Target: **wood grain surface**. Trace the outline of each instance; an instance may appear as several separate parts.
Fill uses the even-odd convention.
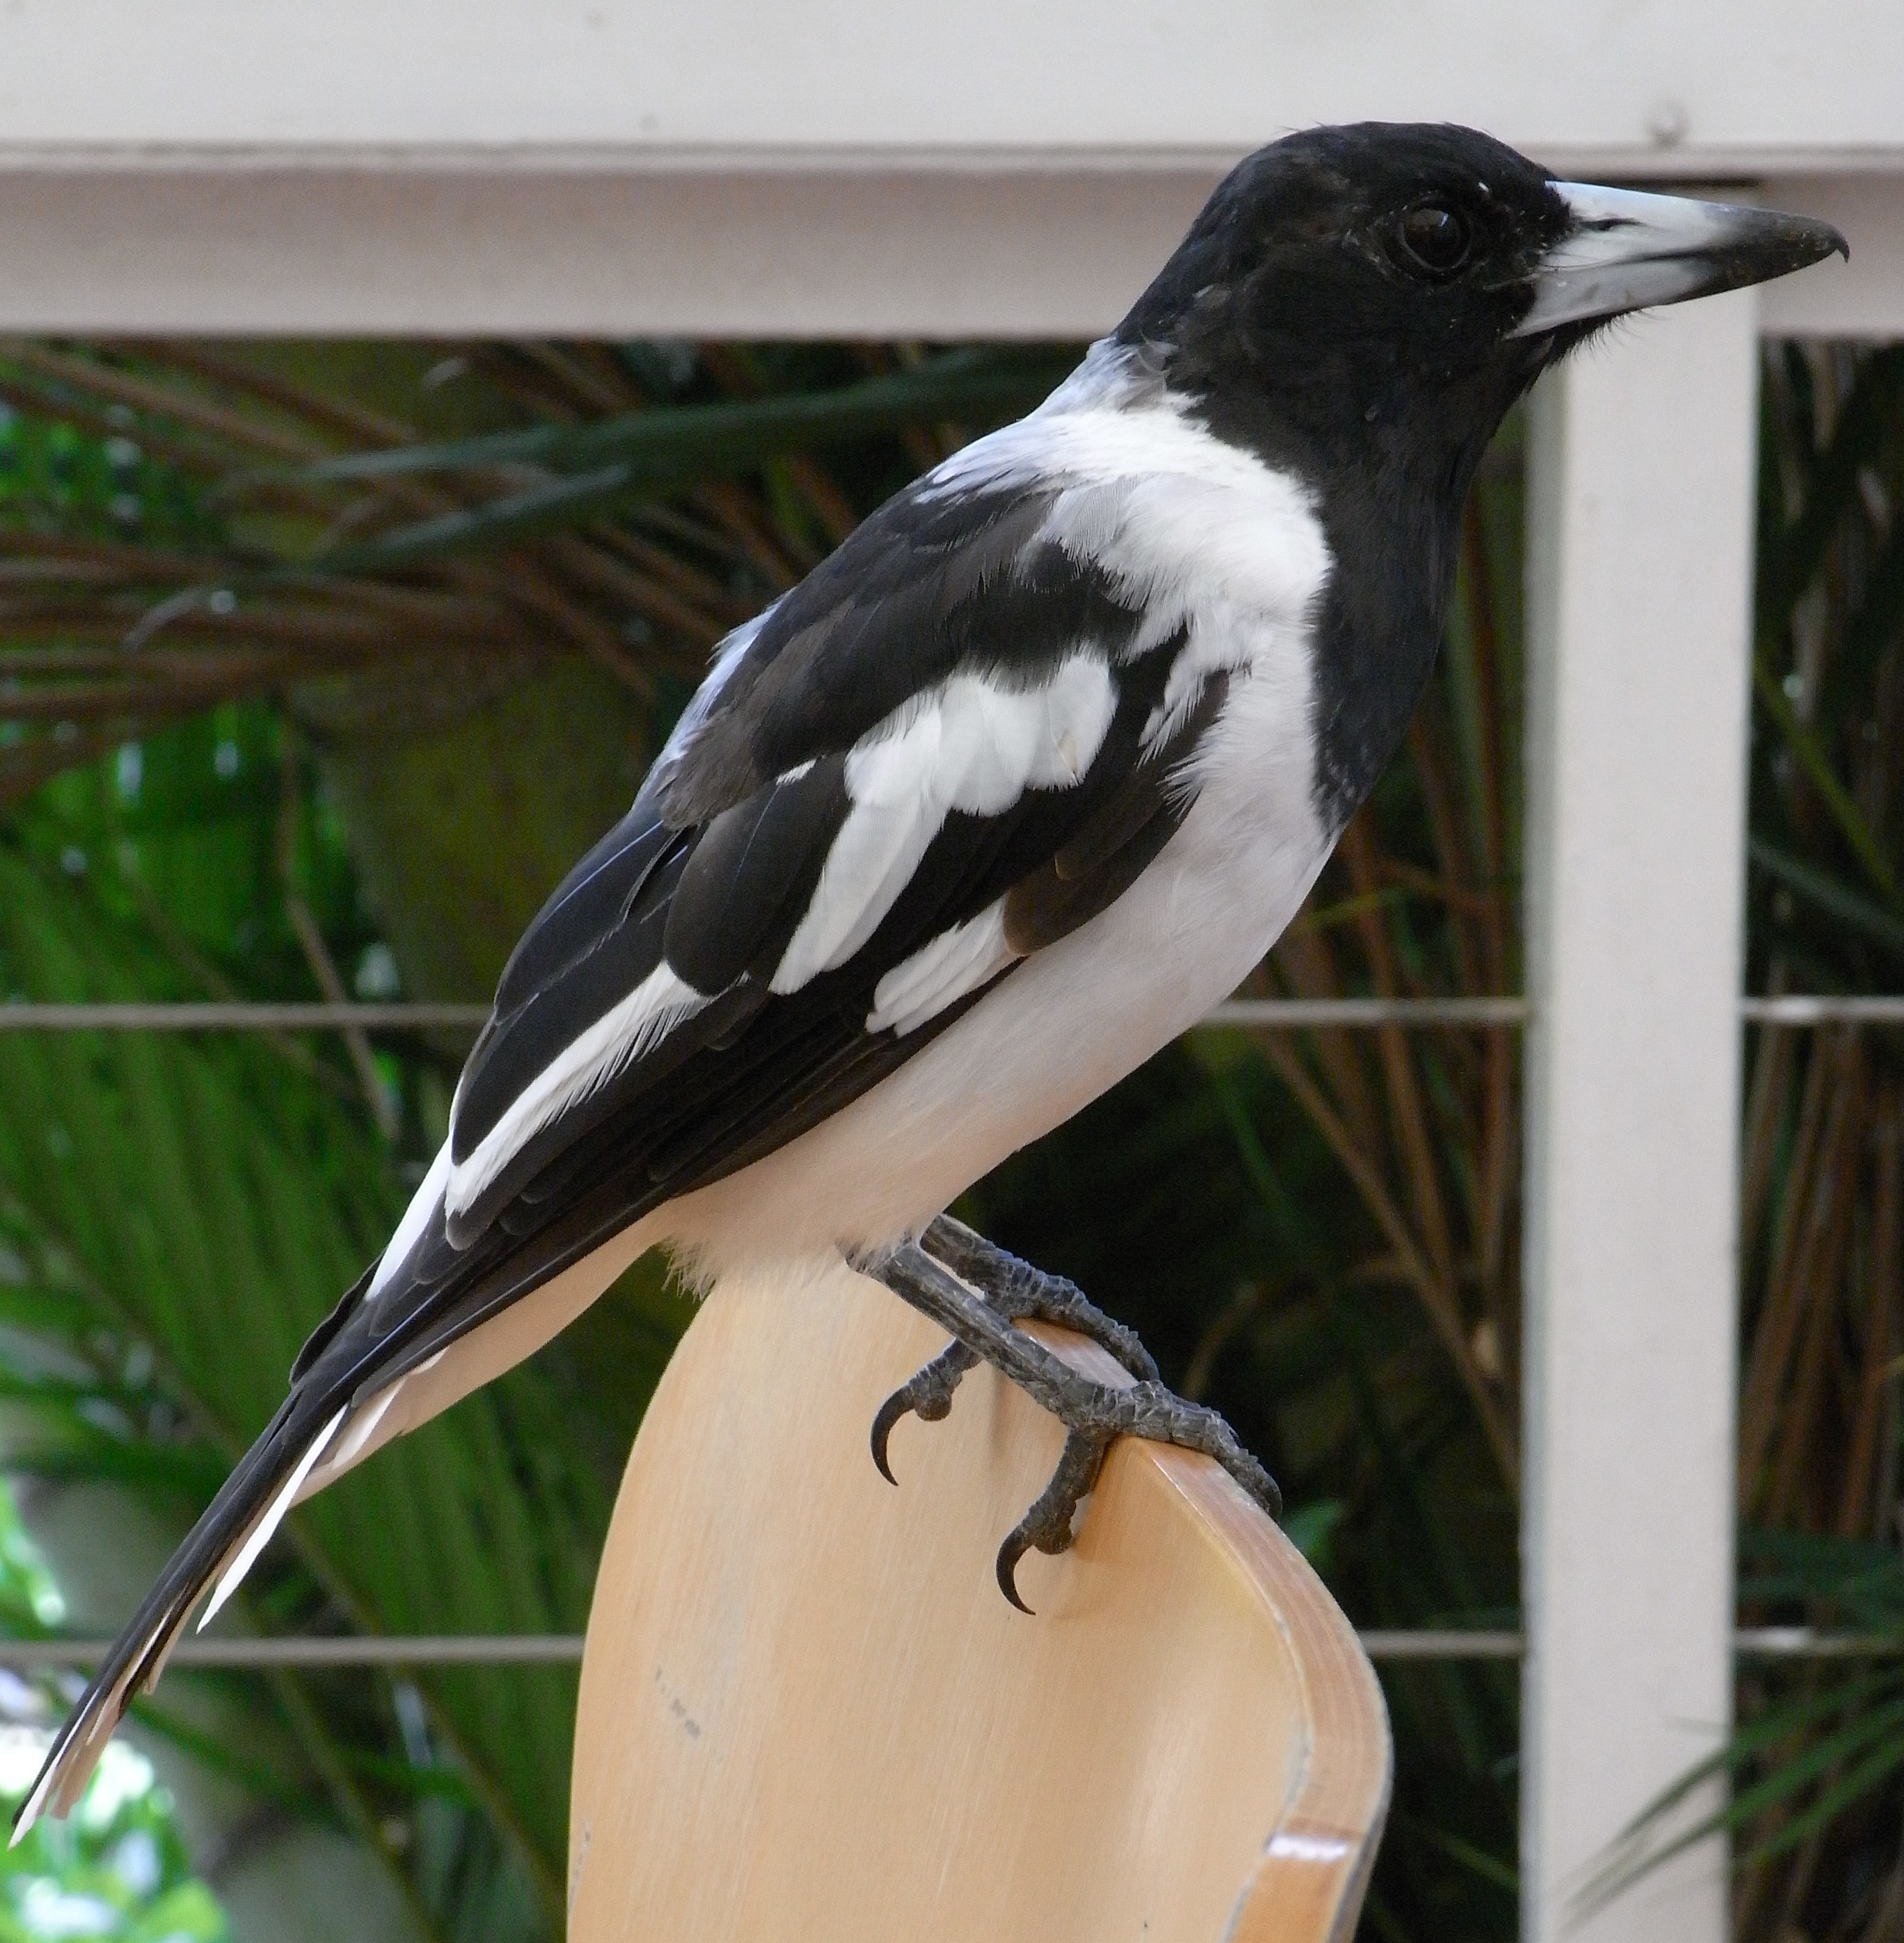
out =
[[[1370,1666],[1322,1585],[1283,1536],[1208,1460],[1126,1440],[1114,1447],[1070,1555],[1024,1560],[1018,1581],[1036,1617],[1011,1610],[992,1577],[996,1546],[1044,1483],[1062,1442],[1059,1426],[984,1367],[968,1376],[945,1423],[903,1422],[892,1441],[897,1490],[878,1478],[867,1447],[874,1409],[944,1338],[878,1285],[838,1265],[792,1280],[723,1284],[695,1321],[650,1408],[621,1491],[597,1587],[582,1676],[570,1843],[570,1943],[1039,1939],[1037,1943],[1347,1943],[1387,1802],[1390,1754],[1385,1710]],[[1106,1377],[1115,1368],[1093,1346],[1042,1331],[1069,1358]]]

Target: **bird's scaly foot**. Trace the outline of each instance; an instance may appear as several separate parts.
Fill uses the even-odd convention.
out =
[[[1029,1612],[1015,1588],[1015,1567],[1029,1549],[1058,1555],[1070,1546],[1078,1507],[1092,1488],[1110,1443],[1122,1434],[1176,1444],[1211,1456],[1273,1517],[1280,1513],[1280,1494],[1273,1481],[1215,1412],[1177,1397],[1159,1381],[1155,1365],[1133,1333],[1101,1314],[1069,1282],[1043,1275],[943,1217],[926,1231],[923,1245],[909,1243],[864,1266],[868,1272],[952,1334],[953,1343],[883,1404],[873,1426],[873,1454],[882,1474],[892,1481],[885,1446],[892,1425],[909,1410],[934,1421],[946,1416],[958,1380],[981,1359],[993,1365],[1066,1425],[1070,1435],[1051,1481],[1000,1548],[996,1566],[1001,1591],[1015,1607]],[[1033,1317],[1060,1323],[1101,1343],[1138,1380],[1115,1388],[1082,1375],[1012,1322]]]
[[[1135,1331],[1101,1311],[1069,1280],[1045,1272],[993,1245],[961,1223],[942,1214],[929,1224],[922,1239],[923,1248],[1008,1320],[1039,1319],[1066,1328],[1097,1343],[1140,1381],[1156,1381],[1159,1370]],[[897,1483],[889,1467],[888,1445],[891,1429],[907,1413],[933,1423],[947,1417],[958,1381],[981,1359],[978,1354],[956,1337],[947,1349],[886,1399],[874,1420],[871,1444],[875,1464],[888,1483]]]
[[[1070,1329],[1099,1344],[1138,1381],[1158,1381],[1158,1367],[1135,1332],[1098,1309],[1070,1280],[1046,1272],[1003,1249],[949,1216],[940,1215],[929,1226],[922,1239],[925,1249],[1010,1320],[1033,1318]]]

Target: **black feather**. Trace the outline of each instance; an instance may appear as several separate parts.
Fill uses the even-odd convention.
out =
[[[1110,906],[1135,880],[1178,827],[1189,806],[1190,793],[1182,775],[1182,764],[1216,720],[1229,688],[1227,676],[1211,677],[1185,720],[1164,745],[1127,772],[1097,812],[1052,854],[1050,861],[1018,878],[1006,895],[1004,922],[1006,941],[1015,950],[1027,954],[1055,942]]]
[[[567,875],[512,952],[499,981],[495,1011],[505,1017],[527,1002],[576,961],[594,951],[600,940],[634,905],[652,873],[684,847],[685,838],[639,802],[634,810],[597,843]]]
[[[816,883],[828,846],[847,812],[843,756],[825,757],[796,779],[772,784],[717,816],[702,833],[669,902],[663,948],[668,962],[686,983],[702,993],[720,992],[765,958],[777,959]]]

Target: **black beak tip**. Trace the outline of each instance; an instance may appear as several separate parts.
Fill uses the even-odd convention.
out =
[[[1773,235],[1767,238],[1767,253],[1780,256],[1780,273],[1807,267],[1835,253],[1848,262],[1850,252],[1847,239],[1835,226],[1812,218],[1781,215],[1777,219]]]
[[[1752,210],[1733,238],[1713,250],[1712,259],[1722,280],[1721,288],[1773,281],[1813,266],[1835,254],[1849,261],[1848,241],[1837,228],[1821,220],[1769,210]]]

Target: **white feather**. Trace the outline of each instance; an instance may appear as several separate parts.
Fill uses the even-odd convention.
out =
[[[1267,622],[1304,636],[1333,566],[1311,490],[1295,476],[1267,466],[1246,449],[1215,437],[1145,370],[1136,354],[1106,342],[1094,346],[1081,368],[1034,413],[954,453],[927,476],[926,496],[987,486],[1044,487],[1055,498],[1038,536],[1111,576],[1145,618],[1127,652],[1135,658],[1188,626],[1193,658],[1166,708],[1217,668],[1245,665],[1254,657],[1242,629]]]
[[[51,1789],[57,1770],[49,1767],[41,1777],[19,1813],[9,1838],[8,1849],[16,1848],[23,1840],[44,1811],[46,1798]]]
[[[999,815],[1030,788],[1062,789],[1075,786],[1095,759],[1116,709],[1116,685],[1102,655],[1082,647],[1065,658],[1040,685],[1012,688],[999,679],[963,674],[911,700],[858,741],[847,755],[844,778],[851,808],[831,846],[811,901],[777,968],[770,987],[776,994],[795,992],[820,973],[841,965],[864,944],[896,901],[950,813]]]
[[[709,997],[686,984],[664,960],[628,996],[579,1036],[529,1083],[466,1159],[449,1169],[444,1204],[453,1214],[467,1211],[530,1140],[610,1080],[624,1067],[709,1002]]]
[[[797,991],[814,975],[843,963],[864,942],[907,882],[944,818],[935,785],[939,776],[944,720],[941,698],[935,695],[911,712],[911,718],[896,735],[875,735],[848,754],[845,782],[852,806],[831,845],[813,897],[770,982],[776,994]]]
[[[308,1474],[320,1459],[347,1413],[348,1406],[339,1409],[308,1445],[293,1470],[263,1517],[258,1521],[223,1573],[199,1620],[198,1630],[202,1632],[235,1592],[293,1506]]]
[[[438,1153],[382,1255],[365,1298],[374,1299],[391,1282],[434,1217],[448,1181],[452,1166],[450,1143],[447,1140]]]
[[[346,1429],[322,1463],[306,1477],[301,1488],[301,1498],[315,1495],[352,1467],[402,1392],[408,1378],[401,1377],[353,1408]]]
[[[8,1849],[17,1848],[45,1810],[48,1798],[68,1764],[64,1759],[48,1766],[17,1815],[8,1841]]]
[[[868,1033],[891,1029],[902,1036],[937,1016],[958,999],[986,984],[1017,958],[1004,938],[1004,901],[1001,898],[976,916],[939,935],[883,976],[875,987],[874,1007],[864,1024]]]

